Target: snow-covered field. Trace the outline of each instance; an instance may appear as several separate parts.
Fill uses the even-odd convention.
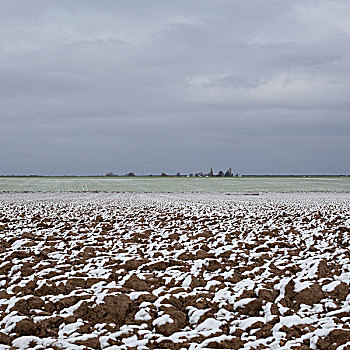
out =
[[[116,178],[102,177],[98,178],[78,177],[52,178],[54,177],[22,178],[8,178],[4,177],[0,179],[0,192],[87,192],[91,191],[118,192],[137,192],[141,193],[168,192],[266,192],[350,192],[350,177],[334,177],[312,178],[295,177],[293,178],[188,178],[166,177],[156,177],[152,178],[146,177],[122,177]]]
[[[257,196],[214,194],[52,194],[0,194],[0,337],[0,349],[222,349],[350,349],[350,344],[350,238],[350,194],[264,194]]]

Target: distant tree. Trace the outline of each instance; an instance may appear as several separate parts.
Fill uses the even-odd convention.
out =
[[[224,175],[224,172],[220,170],[217,176],[220,177],[224,177],[225,173]]]
[[[208,176],[213,177],[214,175],[212,167],[211,166],[209,174],[208,175]]]
[[[226,171],[224,176],[227,177],[232,177],[233,176],[231,167]]]
[[[132,172],[130,172],[126,175],[130,177],[132,177],[136,175]]]
[[[190,172],[189,177],[193,177],[193,173],[191,173]]]
[[[182,177],[181,176],[180,172],[177,172],[176,176],[178,177]]]
[[[110,177],[114,176],[113,172],[109,172],[104,176],[109,177]]]
[[[195,173],[195,176],[198,177],[203,177],[204,173],[203,175],[203,172],[202,172]]]
[[[167,174],[163,172],[162,172],[160,176],[165,177],[167,176]]]

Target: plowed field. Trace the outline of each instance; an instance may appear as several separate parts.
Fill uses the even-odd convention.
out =
[[[0,199],[0,343],[0,349],[223,349],[350,349],[350,343],[350,238],[350,196],[345,194],[290,194],[250,196],[215,194],[62,194],[1,194]]]

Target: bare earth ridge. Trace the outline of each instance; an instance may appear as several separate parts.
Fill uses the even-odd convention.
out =
[[[350,238],[350,196],[346,194],[269,194],[254,196],[212,194],[0,194],[0,349],[277,349],[350,349]]]

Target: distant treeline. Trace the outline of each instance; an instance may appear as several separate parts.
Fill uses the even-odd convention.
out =
[[[22,174],[0,175],[0,178],[23,178],[21,177],[29,178],[44,177],[53,178],[57,177],[60,178],[65,177],[70,178],[75,177],[79,178],[82,177],[86,178],[91,177],[233,177],[256,178],[311,178],[334,177],[350,177],[350,174],[310,174],[307,175],[303,174],[282,174],[284,175],[266,174],[233,174],[230,168],[227,172],[220,171],[216,174],[213,173],[212,170],[208,173],[199,172],[195,173],[186,174],[182,174],[179,172],[176,174],[167,174],[163,171],[161,174],[157,174],[135,175],[134,171],[123,175],[117,174],[110,172],[104,175],[46,175],[34,174],[26,175]]]
[[[228,177],[241,176],[238,174],[233,175],[232,171],[231,167],[225,172],[224,173],[221,169],[217,174],[214,174],[212,167],[208,173],[205,173],[201,172],[186,174],[180,174],[182,173],[178,172],[175,174],[166,174],[165,172],[161,172],[161,174],[157,174],[155,175],[151,174],[147,175],[143,175],[141,176],[146,176],[153,177],[151,176],[162,177]],[[137,176],[132,172],[130,172],[124,175],[119,175],[112,173],[114,172],[110,172],[105,175],[105,176],[110,177],[114,177],[121,176],[125,177],[126,176],[130,177]]]
[[[163,172],[160,174],[136,175],[133,173],[129,173],[124,175],[120,175],[111,173],[104,175],[107,177],[166,177],[233,177],[256,178],[262,178],[260,177],[269,178],[315,178],[320,177],[318,178],[327,177],[350,177],[350,175],[346,174],[326,174],[322,175],[316,174],[307,175],[299,174],[284,174],[280,175],[272,174],[258,174],[260,175],[252,174],[237,174],[239,173],[229,175],[221,171],[215,175],[206,174],[201,172],[197,173],[183,174],[178,173],[174,175],[175,174],[167,174]]]
[[[293,177],[299,178],[301,177],[305,178],[324,177],[349,177],[350,175],[346,174],[327,174],[321,175],[317,174],[305,175],[301,174],[297,175],[293,174],[279,175],[268,174],[256,175],[250,175],[247,174],[243,175],[239,175],[242,177],[270,177],[274,178]]]

